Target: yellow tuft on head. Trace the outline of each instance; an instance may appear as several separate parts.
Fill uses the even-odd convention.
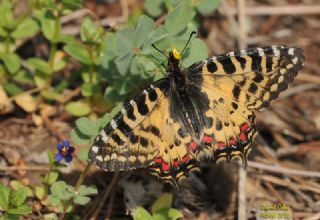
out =
[[[172,52],[175,59],[180,60],[181,60],[181,55],[177,50],[176,48],[173,48]]]

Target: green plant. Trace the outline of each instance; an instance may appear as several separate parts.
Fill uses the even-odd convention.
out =
[[[81,43],[77,43],[67,44],[64,48],[65,51],[74,58],[78,60],[82,64],[79,70],[81,76],[83,81],[81,85],[81,93],[84,99],[73,102],[68,103],[66,106],[66,110],[70,113],[77,116],[81,116],[86,115],[93,111],[94,106],[97,106],[96,110],[99,110],[99,112],[104,112],[110,109],[111,105],[106,102],[101,91],[101,87],[102,83],[101,78],[97,73],[98,67],[100,63],[100,55],[104,47],[104,43],[103,39],[104,35],[104,31],[103,28],[97,25],[88,17],[86,17],[83,22],[80,29],[80,33]]]
[[[16,190],[14,190],[1,184],[0,185],[0,219],[3,220],[10,220],[19,219],[20,214],[21,215],[28,214],[32,212],[32,208],[25,204],[27,198],[28,190],[25,186]]]
[[[97,191],[96,187],[92,185],[88,186],[82,185],[84,179],[86,174],[90,167],[90,165],[87,165],[81,174],[75,186],[68,185],[65,181],[58,180],[60,171],[60,168],[66,167],[66,164],[62,163],[63,158],[68,164],[73,160],[74,149],[68,141],[63,141],[57,145],[57,153],[55,154],[49,150],[48,153],[48,158],[50,167],[48,172],[46,175],[40,176],[40,180],[41,184],[34,187],[34,194],[39,201],[41,201],[41,204],[47,207],[48,210],[58,210],[60,214],[59,219],[63,219],[66,213],[71,212],[75,205],[84,205],[91,200],[89,196],[96,195]],[[53,213],[48,214],[48,219],[53,218],[58,219],[57,215]]]
[[[14,5],[11,1],[7,0],[3,0],[0,5],[0,41],[4,43],[0,43],[0,59],[2,62],[0,65],[0,83],[4,84],[4,88],[10,95],[14,95],[21,92],[23,90],[17,85],[13,81],[29,83],[32,82],[32,76],[26,71],[21,68],[21,59],[16,52],[17,46],[16,42],[33,36],[39,31],[39,26],[35,18],[29,16],[29,11],[22,12],[20,16],[14,17]]]
[[[175,220],[179,218],[183,217],[182,213],[178,210],[171,207],[172,205],[172,201],[173,199],[172,194],[168,193],[164,193],[156,200],[152,206],[151,210],[151,214],[145,209],[141,207],[138,208],[134,214],[134,220]]]
[[[145,5],[145,9],[148,14],[153,17],[158,17],[163,14],[164,11],[166,10],[170,11],[174,9],[175,7],[176,6],[182,2],[191,6],[193,10],[201,14],[202,15],[208,15],[212,13],[218,6],[220,2],[220,0],[172,0],[146,0]]]
[[[120,108],[122,102],[138,92],[143,86],[166,75],[166,69],[162,66],[167,62],[167,57],[155,50],[151,45],[155,44],[158,48],[166,53],[172,49],[176,48],[181,51],[189,38],[190,33],[196,29],[191,22],[194,14],[191,7],[187,4],[181,3],[169,13],[163,25],[157,27],[152,19],[147,16],[143,15],[139,18],[137,26],[125,28],[115,33],[108,33],[105,39],[105,48],[100,60],[101,64],[99,75],[101,79],[105,79],[109,84],[105,92],[105,98],[113,102],[118,102],[117,108],[113,110],[111,114],[107,113],[101,118],[95,121],[87,119],[80,119],[76,121],[76,127],[71,134],[72,140],[76,143],[82,144],[91,142],[98,133],[112,118]],[[208,54],[207,49],[203,41],[197,38],[192,38],[188,48],[183,55],[182,66],[186,67],[199,60],[206,58]]]
[[[36,17],[39,21],[41,29],[41,31],[50,44],[50,49],[49,58],[46,60],[42,58],[38,58],[34,57],[28,59],[27,63],[33,68],[34,72],[34,81],[37,87],[42,88],[41,92],[42,96],[48,100],[59,100],[59,92],[67,86],[66,81],[63,81],[59,84],[52,87],[52,80],[53,74],[61,70],[65,67],[67,63],[65,59],[57,59],[60,52],[58,48],[58,44],[73,44],[75,41],[74,37],[67,35],[63,35],[61,32],[61,17],[77,9],[81,8],[82,4],[82,1],[78,1],[64,0],[60,2],[56,2],[55,0],[51,0],[49,1],[32,1],[31,6]]]
[[[195,28],[191,22],[194,15],[191,7],[187,4],[181,3],[169,13],[163,25],[157,27],[152,19],[144,15],[140,17],[136,28],[130,27],[121,30],[113,34],[106,35],[106,48],[101,58],[101,77],[106,79],[109,83],[105,96],[108,100],[114,101],[125,100],[128,94],[136,94],[139,90],[139,85],[151,82],[164,76],[166,71],[161,64],[166,63],[167,58],[154,49],[150,44],[156,44],[159,49],[167,52],[174,47],[181,51],[188,39],[191,33]],[[207,55],[207,49],[203,42],[196,38],[191,41],[190,46],[185,53],[181,64],[186,67],[198,60],[205,58]]]

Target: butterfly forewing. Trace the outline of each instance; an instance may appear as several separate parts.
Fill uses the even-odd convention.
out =
[[[211,58],[194,65],[189,68],[190,73],[199,73],[203,75],[204,87],[211,88],[221,92],[230,99],[235,101],[245,106],[250,110],[259,110],[268,106],[272,100],[276,99],[281,91],[285,90],[292,81],[302,67],[304,62],[303,51],[298,48],[283,46],[275,46],[271,47],[259,48],[245,50],[241,50],[218,56]]]
[[[151,144],[151,137],[155,139],[157,138],[155,134],[160,132],[159,126],[157,123],[152,127],[141,126],[143,122],[148,120],[154,113],[159,110],[159,103],[163,97],[163,92],[167,89],[165,79],[156,85],[152,85],[141,93],[133,100],[127,103],[123,108],[110,122],[106,127],[101,130],[99,135],[96,138],[89,152],[89,161],[101,168],[109,171],[134,169],[136,168],[148,166],[153,158],[149,155],[157,154],[159,150],[157,146]]]
[[[174,183],[187,176],[190,170],[196,169],[197,162],[193,159],[193,155],[189,154],[188,150],[185,146],[191,142],[191,137],[181,130],[181,126],[170,117],[168,109],[169,101],[164,94],[167,90],[167,81],[163,80],[145,90],[134,100],[129,102],[100,133],[96,138],[89,152],[89,161],[102,169],[109,171],[129,170],[143,167],[147,167],[151,168],[153,174],[168,182]]]

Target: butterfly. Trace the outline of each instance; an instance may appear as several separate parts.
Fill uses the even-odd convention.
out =
[[[304,64],[303,51],[299,48],[284,46],[267,47],[233,51],[226,54],[215,56],[195,63],[187,68],[183,68],[180,63],[183,55],[173,48],[169,53],[167,68],[167,76],[151,84],[132,100],[125,104],[119,113],[103,128],[95,139],[89,151],[89,162],[106,171],[122,171],[148,167],[154,175],[166,182],[177,184],[187,177],[191,171],[198,170],[202,161],[216,161],[224,160],[229,161],[235,158],[239,158],[246,164],[248,154],[251,149],[254,138],[257,134],[254,110],[261,110],[269,106],[270,102],[278,97],[279,93],[287,88]]]

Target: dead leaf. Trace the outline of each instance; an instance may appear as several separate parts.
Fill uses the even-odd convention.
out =
[[[37,108],[37,104],[36,102],[30,94],[24,93],[23,94],[17,95],[14,99],[17,105],[19,106],[25,111],[29,113],[34,112]]]
[[[2,86],[0,86],[0,115],[6,114],[12,112],[14,109],[14,107],[11,101],[8,97]]]
[[[32,120],[34,124],[38,127],[42,125],[43,125],[43,121],[42,117],[34,113],[32,115]]]

